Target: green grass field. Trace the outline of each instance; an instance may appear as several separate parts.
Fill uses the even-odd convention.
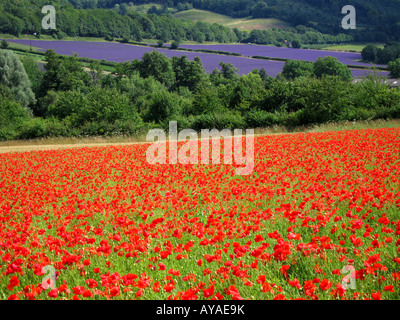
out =
[[[179,18],[185,18],[194,21],[201,21],[211,23],[216,23],[232,28],[237,28],[240,30],[250,31],[254,29],[261,29],[265,30],[275,28],[284,28],[289,26],[289,24],[283,21],[276,19],[238,19],[223,15],[214,13],[207,11],[203,10],[191,9],[192,10],[182,11],[173,15]]]
[[[323,50],[336,51],[345,51],[356,52],[360,52],[362,51],[364,47],[368,45],[368,43],[353,43],[355,44],[351,44],[332,46],[328,46],[323,48]],[[376,44],[379,48],[383,48],[384,44],[378,43]]]

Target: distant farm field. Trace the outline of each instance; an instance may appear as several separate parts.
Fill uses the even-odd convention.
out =
[[[250,31],[254,29],[260,29],[265,30],[275,28],[282,28],[289,27],[289,24],[281,20],[272,18],[270,19],[237,19],[227,16],[203,10],[191,9],[192,10],[183,11],[173,14],[179,18],[185,18],[194,21],[199,21],[211,23],[216,23],[232,28],[237,28],[243,31]]]
[[[102,42],[62,41],[52,41],[32,40],[32,45],[40,48],[44,51],[50,49],[54,49],[58,54],[69,55],[77,53],[79,57],[85,57],[100,60],[104,59],[108,61],[119,62],[131,61],[135,59],[141,59],[146,52],[150,52],[156,50],[164,54],[168,57],[179,56],[177,57],[186,56],[192,61],[196,56],[200,58],[207,72],[211,72],[217,68],[220,69],[220,62],[231,63],[237,68],[240,75],[247,74],[256,69],[264,68],[270,76],[276,77],[282,71],[285,61],[273,61],[269,58],[278,58],[309,61],[316,61],[318,57],[332,56],[337,57],[340,62],[349,65],[357,65],[363,67],[370,67],[370,65],[357,61],[362,58],[360,54],[352,53],[330,52],[319,50],[310,50],[286,48],[266,46],[244,45],[182,45],[183,48],[218,50],[227,51],[244,55],[242,56],[235,56],[198,52],[179,51],[167,49],[116,43]],[[352,70],[353,77],[360,77],[372,72],[368,70]],[[30,40],[10,40],[10,42],[29,45]],[[259,59],[249,58],[252,56],[258,56],[265,57],[265,59]],[[381,72],[380,74],[386,76],[389,72]]]

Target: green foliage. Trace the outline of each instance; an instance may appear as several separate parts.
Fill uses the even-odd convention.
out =
[[[8,49],[9,45],[9,44],[4,38],[1,42],[0,47],[2,49]]]
[[[23,63],[11,59],[5,49],[2,53],[4,64],[0,87],[0,140],[24,139],[57,136],[132,134],[155,127],[168,128],[168,121],[176,119],[180,128],[211,129],[262,127],[278,125],[290,127],[317,124],[332,121],[378,119],[391,119],[400,116],[400,90],[389,88],[382,77],[372,76],[353,84],[348,81],[345,70],[335,59],[321,59],[314,64],[288,60],[283,73],[276,78],[268,77],[265,70],[254,70],[247,75],[239,76],[233,66],[227,63],[221,63],[221,72],[217,69],[210,75],[206,74],[200,60],[189,61],[186,56],[169,59],[156,52],[148,53],[143,62],[137,60],[116,65],[115,79],[112,75],[103,76],[100,62],[84,60],[85,65],[90,67],[85,72],[78,57],[62,58],[52,51],[46,53],[46,74],[42,73],[35,62],[29,57],[22,58]],[[11,69],[25,73],[25,81],[31,79],[33,86],[40,94],[40,99],[32,107],[37,118],[31,118],[29,111],[18,98],[19,91],[13,85]],[[395,73],[398,66],[396,62],[390,64]]]
[[[142,121],[133,104],[129,100],[128,96],[122,94],[116,89],[110,89],[96,88],[86,96],[85,106],[78,111],[76,115],[76,120],[77,124],[82,124],[88,121],[104,121],[112,123],[118,120],[129,120],[139,124]]]
[[[247,127],[250,128],[263,128],[270,127],[276,125],[281,124],[281,117],[279,113],[273,113],[262,110],[253,109],[251,110],[245,114],[245,122]]]
[[[142,77],[146,78],[151,76],[162,83],[168,88],[171,88],[174,84],[175,80],[175,76],[174,72],[172,68],[171,60],[167,58],[164,54],[159,53],[157,50],[154,50],[150,53],[145,53],[143,57],[142,56],[142,61],[139,67],[140,73]]]
[[[172,42],[170,47],[173,51],[174,50],[178,49],[180,45],[179,41],[175,40],[173,41]]]
[[[182,99],[176,94],[164,90],[160,91],[157,91],[153,93],[148,104],[148,109],[147,113],[144,118],[145,121],[150,122],[160,123],[168,120],[180,113],[180,108],[182,104]]]
[[[134,104],[140,115],[145,116],[148,112],[149,102],[153,94],[160,91],[166,91],[166,87],[158,81],[151,76],[147,78],[142,78],[138,72],[134,72],[130,78],[124,78],[120,80],[117,86],[118,90],[127,95],[132,104]]]
[[[363,49],[361,53],[363,62],[364,61],[373,62],[375,62],[377,61],[377,56],[378,48],[375,44],[370,44],[363,48]]]
[[[20,59],[31,83],[32,90],[36,97],[40,95],[40,89],[44,74],[40,69],[38,64],[34,59],[29,56],[22,56]]]
[[[270,84],[268,89],[265,94],[262,98],[260,102],[259,108],[268,112],[272,112],[279,111],[283,109],[286,109],[293,95],[293,82],[288,82],[284,79],[277,79]]]
[[[208,113],[200,115],[195,117],[193,121],[193,129],[199,131],[203,129],[216,129],[220,130],[227,129],[240,129],[245,127],[245,121],[243,117],[239,113],[227,112],[222,113],[212,112],[213,113]]]
[[[385,78],[372,75],[369,75],[365,80],[354,85],[353,90],[353,97],[355,104],[355,109],[366,110],[377,110],[378,108],[389,109],[395,106],[400,104],[400,91],[395,89],[390,89],[389,86],[385,82]]]
[[[35,102],[35,96],[33,92],[32,93],[31,83],[23,65],[18,58],[14,53],[3,49],[0,53],[0,85],[1,85],[9,89],[12,95],[13,99],[19,102],[25,107],[27,107]]]
[[[301,42],[299,40],[295,40],[293,41],[292,42],[292,47],[295,48],[301,48]]]
[[[228,63],[220,62],[221,70],[221,74],[225,79],[230,80],[237,80],[239,76],[238,75],[237,73],[238,69],[230,63]]]
[[[389,62],[388,67],[389,72],[390,70],[390,77],[393,78],[400,78],[400,58],[399,58],[394,61]]]
[[[46,120],[42,118],[35,118],[25,121],[21,126],[18,136],[19,139],[28,139],[41,138],[46,136]]]
[[[192,105],[191,114],[198,115],[205,114],[213,112],[223,112],[224,110],[222,101],[219,97],[217,92],[214,87],[208,84],[204,83],[199,87],[197,92],[194,97]]]
[[[49,99],[46,116],[54,117],[61,120],[67,117],[76,117],[86,106],[86,98],[81,92],[77,91],[68,91],[55,93],[54,91],[49,93],[48,97]],[[52,96],[55,94],[57,96]]]
[[[19,103],[10,99],[3,93],[2,94],[0,89],[0,141],[14,139],[16,136],[18,127],[25,121],[29,119],[29,114],[26,108],[25,108]]]
[[[260,76],[254,73],[250,73],[241,77],[234,88],[232,92],[230,102],[230,108],[238,110],[243,111],[247,110],[258,103],[265,91],[264,85],[262,80]]]
[[[379,64],[387,64],[391,61],[393,61],[399,58],[400,58],[400,43],[396,42],[389,42],[391,43],[386,43],[383,49],[381,48],[378,49],[377,52],[376,62]]]
[[[314,63],[313,67],[314,75],[319,78],[326,76],[337,76],[344,80],[348,81],[352,80],[352,76],[351,72],[347,66],[339,62],[337,58],[328,56],[324,58],[318,58],[316,62]]]
[[[341,120],[340,115],[343,110],[352,104],[349,93],[349,87],[347,82],[336,76],[326,76],[320,80],[311,78],[307,79],[300,79],[294,82],[294,95],[290,105],[294,105],[294,111],[303,110],[300,119],[302,124],[306,124],[325,123],[329,121],[336,121]]]
[[[282,74],[286,79],[291,80],[301,77],[307,77],[311,76],[314,72],[313,65],[314,64],[306,61],[294,60],[288,60],[285,64],[283,68]]]
[[[187,87],[190,91],[195,92],[197,87],[204,81],[206,80],[206,74],[203,66],[200,59],[196,57],[193,61],[188,60],[186,55],[181,57],[172,57],[172,67],[175,74],[175,88],[183,87]]]
[[[47,50],[45,58],[46,63],[45,68],[47,72],[45,73],[40,94],[43,96],[50,90],[58,90],[62,91],[83,89],[89,85],[91,78],[89,74],[83,70],[82,66],[76,56],[72,56],[62,59],[52,50]]]

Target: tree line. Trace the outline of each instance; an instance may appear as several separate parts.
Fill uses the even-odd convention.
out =
[[[97,37],[120,38],[129,40],[142,41],[142,39],[157,39],[166,42],[170,40],[185,40],[201,42],[208,41],[214,41],[222,43],[235,42],[237,38],[234,32],[230,29],[221,25],[198,22],[198,23],[185,19],[179,19],[169,15],[142,14],[134,11],[126,12],[120,12],[110,9],[77,9],[72,4],[59,0],[53,1],[52,5],[56,8],[57,16],[57,30],[42,30],[41,22],[44,16],[41,12],[42,7],[47,4],[46,0],[22,0],[18,2],[7,0],[0,2],[0,32],[18,36],[22,34],[37,34],[39,38],[41,34],[49,34],[60,39],[66,36],[81,37]]]
[[[392,78],[400,78],[400,42],[391,42],[385,44],[383,48],[379,48],[376,44],[370,44],[363,48],[362,53],[362,59],[367,62],[370,62],[378,64],[388,64],[388,69],[390,72]]]
[[[167,7],[173,7],[180,10],[185,9],[189,5],[197,9],[207,10],[237,18],[277,18],[289,22],[294,26],[301,25],[313,28],[321,33],[337,35],[344,32],[341,26],[342,15],[341,10],[346,5],[352,4],[357,9],[357,30],[348,30],[344,33],[351,36],[358,42],[383,42],[400,40],[400,2],[389,0],[354,0],[350,2],[346,0],[225,0],[136,0],[129,1],[123,0],[69,0],[79,7],[99,7],[110,8],[116,5],[123,5],[127,3],[139,4],[156,3],[162,4]]]
[[[99,61],[93,61],[88,65],[89,71],[85,71],[77,57],[61,57],[51,50],[45,53],[45,72],[41,71],[35,61],[28,56],[19,57],[9,50],[0,49],[0,140],[23,139],[54,136],[74,137],[92,135],[143,135],[151,128],[168,128],[168,121],[177,121],[179,128],[210,129],[267,127],[277,125],[291,127],[335,121],[400,118],[400,89],[392,89],[373,77],[354,84],[349,69],[331,56],[314,62],[287,61],[282,73],[276,78],[268,77],[268,70],[256,69],[246,75],[239,76],[235,67],[228,63],[223,63],[211,73],[206,73],[200,59],[188,60],[186,56],[169,58],[155,50],[144,55],[142,59],[116,64],[114,74],[104,74]]]
[[[162,43],[172,41],[193,41],[201,43],[208,41],[224,43],[240,42],[244,43],[269,44],[281,46],[287,41],[292,42],[297,48],[304,44],[319,44],[352,42],[353,36],[342,33],[335,35],[322,33],[313,28],[300,25],[295,28],[264,30],[242,31],[236,28],[232,30],[219,24],[211,24],[200,21],[196,22],[186,19],[179,19],[170,14],[145,14],[130,10],[122,4],[110,9],[98,8],[94,5],[82,5],[75,1],[76,8],[71,4],[59,0],[53,1],[57,14],[57,30],[42,30],[41,23],[44,16],[41,12],[42,6],[46,5],[46,0],[22,0],[17,3],[7,0],[0,3],[0,33],[6,33],[18,36],[22,34],[36,34],[38,38],[43,34],[48,34],[58,39],[62,39],[67,36],[78,37],[95,37],[104,38],[108,40],[121,39],[126,42],[131,40],[140,42],[144,39],[155,39]]]

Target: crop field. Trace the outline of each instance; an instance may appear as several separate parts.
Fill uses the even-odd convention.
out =
[[[257,45],[250,45],[238,44],[230,45],[220,44],[218,45],[181,45],[182,48],[195,49],[201,49],[216,50],[232,52],[241,54],[246,57],[257,56],[261,56],[273,58],[278,58],[308,61],[314,62],[319,58],[330,56],[336,57],[341,63],[348,65],[354,65],[366,67],[370,67],[372,64],[360,62],[362,58],[360,53],[355,53],[327,51],[305,49],[297,49],[284,47],[280,47]],[[376,65],[382,67],[386,67],[386,65]]]
[[[246,45],[182,45],[184,48],[218,50],[240,53],[243,57],[232,56],[198,52],[190,52],[156,48],[117,43],[99,42],[61,41],[54,41],[32,40],[32,46],[40,48],[44,51],[50,49],[54,49],[58,54],[69,55],[76,53],[81,57],[118,62],[130,61],[136,59],[141,59],[144,53],[156,50],[164,54],[168,57],[178,56],[178,57],[186,55],[191,61],[198,56],[202,61],[206,71],[211,72],[216,68],[220,69],[219,62],[231,63],[238,69],[238,73],[241,75],[250,73],[254,69],[259,69],[264,68],[270,76],[276,77],[282,70],[285,62],[248,58],[256,55],[274,58],[297,59],[297,60],[314,61],[319,57],[332,56],[336,57],[343,63],[350,65],[368,66],[370,65],[355,61],[361,58],[361,54],[353,53],[331,52],[325,51],[283,48],[266,46]],[[353,76],[358,78],[372,72],[367,70],[352,70]],[[14,43],[29,45],[30,40],[9,40]],[[380,75],[386,76],[389,72],[379,72]]]
[[[375,129],[275,135],[255,137],[255,166],[253,174],[248,176],[234,176],[236,165],[151,165],[145,160],[148,144],[40,151],[0,154],[0,293],[3,299],[142,299],[148,300],[183,299],[251,299],[399,299],[400,269],[400,128]],[[49,276],[53,267],[56,273],[55,279]]]
[[[266,30],[274,28],[284,28],[289,26],[289,24],[281,20],[273,18],[267,19],[238,19],[204,10],[192,9],[190,10],[182,11],[174,14],[175,17],[180,18],[185,18],[194,21],[200,21],[210,23],[215,23],[223,25],[227,27],[233,28],[237,28],[243,31],[250,31],[255,29]]]

